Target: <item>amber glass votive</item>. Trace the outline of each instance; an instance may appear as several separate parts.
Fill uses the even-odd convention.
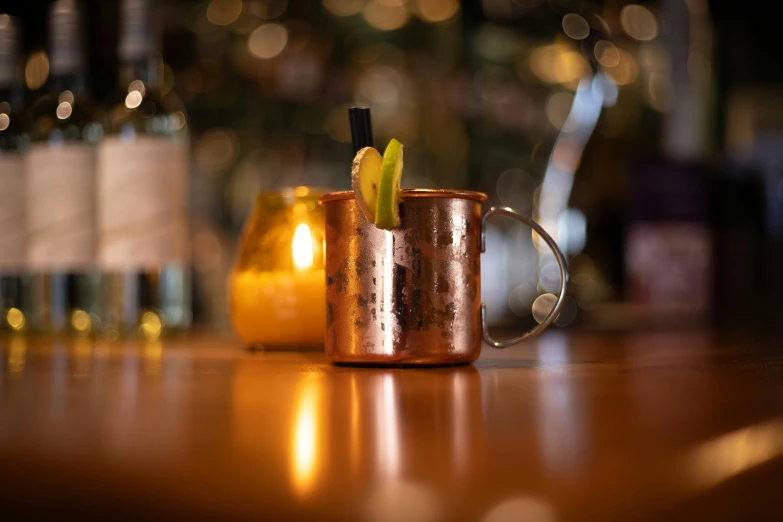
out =
[[[324,252],[324,221],[323,210],[316,200],[326,191],[305,187],[298,187],[271,192],[263,192],[257,198],[256,205],[244,228],[229,279],[230,313],[234,330],[244,344],[252,348],[277,349],[304,349],[323,348],[326,322]]]

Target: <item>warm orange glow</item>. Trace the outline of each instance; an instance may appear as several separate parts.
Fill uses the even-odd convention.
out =
[[[144,344],[143,348],[144,370],[144,374],[147,376],[156,377],[160,375],[162,360],[162,343],[157,340],[150,340]]]
[[[408,22],[409,16],[407,9],[403,6],[396,6],[386,5],[376,0],[373,0],[364,7],[363,12],[363,16],[367,23],[376,29],[384,31],[390,31],[400,28]]]
[[[128,93],[125,100],[125,106],[129,109],[133,109],[138,108],[142,101],[142,95],[139,91],[135,91],[135,90]]]
[[[305,270],[313,266],[313,242],[310,227],[306,224],[299,224],[296,228],[293,239],[292,245],[293,261],[294,265],[297,270]]]
[[[207,8],[207,19],[213,24],[221,26],[229,25],[238,19],[242,11],[242,0],[212,0]]]
[[[530,54],[530,66],[534,74],[544,82],[567,84],[574,82],[589,74],[589,66],[585,58],[578,52],[567,45],[555,44],[537,48]]]
[[[610,75],[617,85],[627,85],[634,82],[638,75],[638,68],[636,60],[633,55],[621,49],[617,49],[618,57],[617,65],[613,67],[606,67],[605,71]]]
[[[300,496],[305,496],[311,488],[316,467],[317,449],[317,406],[316,402],[317,396],[315,384],[312,380],[318,377],[310,374],[307,381],[303,386],[296,408],[296,413],[293,437],[292,467],[293,471],[293,480],[295,489]]]
[[[620,55],[616,46],[610,42],[605,40],[600,40],[595,44],[594,51],[596,58],[601,65],[605,67],[616,67],[620,61]]]
[[[20,337],[16,336],[11,338],[10,343],[10,352],[8,358],[8,364],[7,369],[10,374],[19,374],[23,373],[25,367],[26,345],[26,340]]]
[[[298,271],[264,271],[248,270],[232,275],[230,285],[232,323],[239,338],[248,346],[265,345],[275,346],[289,345],[318,345],[323,344],[326,328],[325,277],[324,268]]]
[[[6,322],[11,329],[18,331],[23,329],[26,322],[24,314],[19,309],[11,307],[6,313]]]
[[[142,314],[140,329],[145,338],[149,340],[156,340],[160,337],[163,326],[163,322],[159,316],[155,312],[147,311]]]
[[[88,313],[83,310],[75,310],[71,316],[71,325],[76,332],[83,334],[89,333],[92,329],[92,319]]]
[[[724,435],[706,443],[694,450],[687,461],[687,476],[692,480],[692,486],[698,489],[707,489],[757,466],[783,455],[783,419],[779,419],[755,424]]]
[[[459,10],[459,2],[456,0],[416,0],[415,4],[418,15],[422,20],[433,23],[443,22],[452,18]]]
[[[252,32],[248,40],[248,48],[251,54],[262,59],[269,59],[278,56],[285,48],[288,42],[288,31],[283,25],[275,23],[268,23],[260,26]]]
[[[43,51],[36,51],[31,54],[27,60],[25,66],[25,81],[28,88],[34,90],[39,88],[44,85],[48,77],[49,71],[49,62],[47,54]]]

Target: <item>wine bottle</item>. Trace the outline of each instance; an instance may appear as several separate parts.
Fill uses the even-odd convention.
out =
[[[27,137],[23,129],[21,114],[24,94],[24,88],[21,81],[19,63],[19,31],[16,19],[6,14],[0,14],[0,329],[22,330],[25,325],[23,299],[25,247],[24,174],[23,154],[27,146]]]
[[[87,89],[87,76],[83,53],[81,36],[83,28],[80,10],[75,0],[56,0],[49,10],[50,48],[50,74],[45,94],[34,102],[30,110],[30,150],[26,157],[26,206],[28,231],[27,261],[31,271],[31,327],[35,330],[61,332],[72,329],[80,333],[88,333],[96,327],[100,279],[96,269],[97,240],[95,206],[95,145],[103,136],[100,111],[91,101]]]
[[[163,97],[159,89],[161,62],[157,47],[157,33],[152,3],[148,0],[123,0],[120,7],[121,19],[119,54],[121,64],[118,101],[110,110],[107,135],[98,149],[98,189],[99,261],[103,275],[102,316],[109,335],[126,334],[139,331],[149,337],[157,337],[162,331],[183,329],[191,323],[191,308],[189,258],[190,250],[188,215],[189,183],[189,145],[186,119],[183,109],[170,97]]]

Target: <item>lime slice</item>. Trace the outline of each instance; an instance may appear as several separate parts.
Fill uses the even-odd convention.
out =
[[[371,147],[364,147],[358,151],[353,161],[351,172],[352,180],[352,187],[355,193],[356,200],[365,217],[371,222],[375,221],[377,195],[381,171],[382,159],[380,153],[375,149]]]
[[[378,188],[375,213],[375,223],[378,228],[385,229],[392,229],[400,226],[399,208],[400,198],[400,183],[403,165],[403,145],[393,138],[386,149],[383,157]]]

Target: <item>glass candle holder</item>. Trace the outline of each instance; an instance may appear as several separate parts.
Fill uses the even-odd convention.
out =
[[[244,344],[251,348],[290,349],[323,348],[326,322],[324,258],[325,246],[323,210],[317,200],[325,191],[301,187],[263,193],[257,197],[256,205],[244,228],[229,281],[230,313],[234,330]]]

